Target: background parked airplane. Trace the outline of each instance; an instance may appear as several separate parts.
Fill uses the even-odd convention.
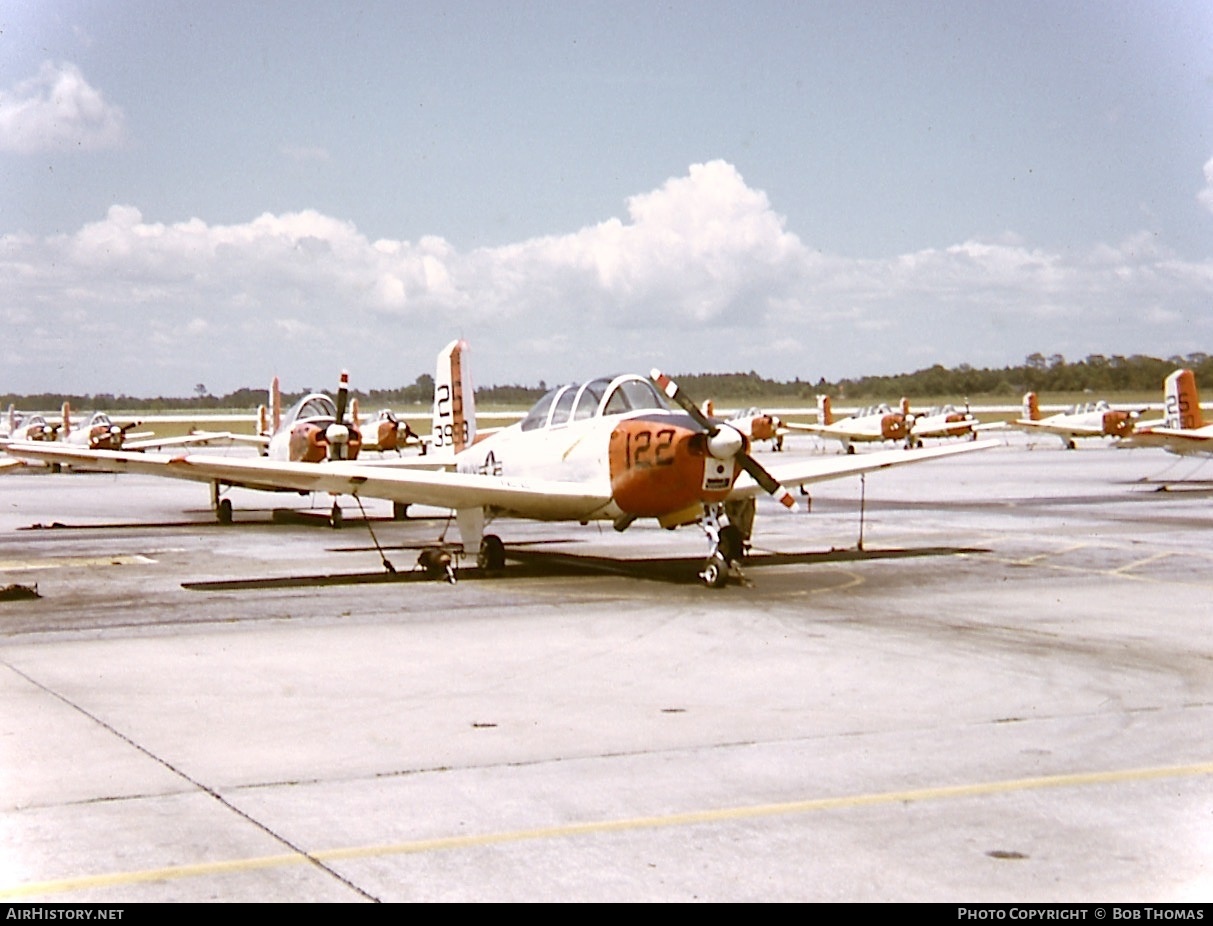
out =
[[[1075,449],[1075,439],[1099,437],[1124,437],[1132,432],[1137,412],[1113,409],[1105,400],[1073,407],[1069,411],[1042,418],[1036,392],[1027,392],[1023,398],[1023,416],[1009,425],[1027,431],[1037,431],[1052,434],[1060,438],[1067,449]]]
[[[900,404],[900,410],[909,424],[909,436],[906,442],[912,446],[920,446],[923,438],[950,438],[963,437],[976,438],[975,428],[980,424],[967,408],[961,410],[952,405],[946,405],[934,408],[918,413],[912,413],[908,399],[903,397]]]
[[[1160,446],[1176,454],[1213,454],[1213,423],[1205,425],[1194,374],[1189,368],[1173,371],[1164,381],[1164,420],[1140,425],[1124,442],[1130,446]]]
[[[867,408],[841,419],[834,419],[830,395],[817,395],[819,424],[787,424],[790,429],[816,434],[822,437],[840,441],[846,453],[851,454],[855,452],[854,444],[864,442],[903,441],[907,439],[910,430],[906,415],[883,404]]]

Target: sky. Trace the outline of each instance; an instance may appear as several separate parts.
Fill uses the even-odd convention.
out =
[[[1213,351],[1213,5],[1206,2],[671,2],[208,2],[24,0],[0,9],[0,391],[189,396],[200,383],[215,395],[280,376],[286,390],[329,387],[344,367],[360,389],[400,387],[433,370],[435,354],[453,337],[468,340],[477,384],[551,384],[621,371],[734,372],[812,381],[968,363],[976,367],[1018,365],[1029,354],[1170,356]]]

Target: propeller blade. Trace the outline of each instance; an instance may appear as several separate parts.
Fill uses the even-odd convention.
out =
[[[794,496],[771,476],[744,448],[733,457],[746,473],[750,475],[761,488],[786,507],[793,509],[797,505]],[[678,384],[660,371],[655,368],[651,370],[650,376],[666,396],[676,403],[710,434],[714,433],[718,428],[681,389]]]
[[[349,392],[348,384],[349,380],[349,376],[348,371],[342,370],[340,378],[339,387],[336,399],[336,424],[344,424],[345,415],[348,402]]]
[[[650,377],[659,387],[666,396],[677,404],[685,411],[706,431],[710,432],[714,429],[715,425],[681,389],[678,384],[659,370],[655,368],[650,371]]]
[[[793,510],[796,506],[796,501],[793,495],[769,474],[761,464],[747,453],[741,452],[736,458],[744,471],[748,473],[762,489],[786,507]]]

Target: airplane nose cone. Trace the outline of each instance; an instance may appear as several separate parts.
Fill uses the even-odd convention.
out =
[[[744,449],[745,440],[742,434],[736,429],[728,425],[720,425],[716,431],[707,437],[707,448],[709,453],[718,460],[730,461],[740,452]]]

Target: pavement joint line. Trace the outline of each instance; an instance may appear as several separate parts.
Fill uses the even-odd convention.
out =
[[[213,788],[194,778],[184,771],[60,693],[44,684],[10,663],[5,661],[0,663],[31,684],[71,708],[198,790],[293,852],[297,854],[297,861],[309,863],[367,899],[378,903],[376,898],[326,865],[318,858],[299,847],[264,823],[238,807]],[[5,888],[0,887],[0,898],[7,896]]]
[[[298,852],[170,866],[0,886],[0,899],[9,900],[30,896],[266,869],[304,863],[315,864],[469,848],[606,833],[696,825],[865,807],[989,796],[1053,788],[1068,788],[1213,775],[1213,761],[1177,765],[1072,773],[924,788],[682,812],[654,816],[578,822],[473,835],[439,837],[388,844],[343,847],[306,853]]]

